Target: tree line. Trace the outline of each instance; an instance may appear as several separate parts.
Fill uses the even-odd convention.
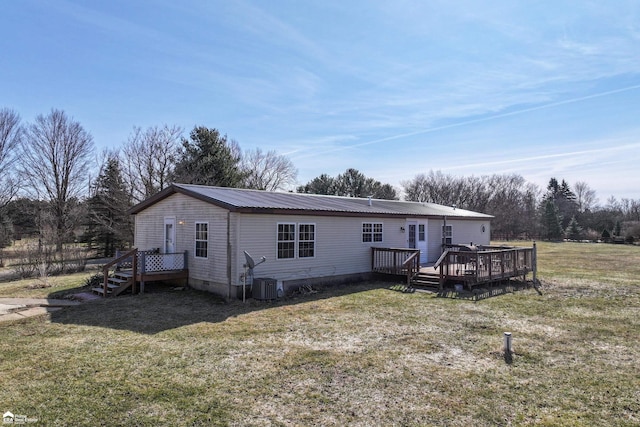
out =
[[[23,235],[37,235],[41,241],[55,246],[57,252],[61,251],[63,244],[77,240],[78,236],[105,256],[112,256],[116,249],[132,244],[133,230],[131,219],[127,212],[131,207],[167,187],[173,182],[258,189],[272,191],[284,189],[296,183],[297,170],[289,159],[272,151],[242,150],[237,142],[213,128],[195,126],[186,138],[181,127],[167,125],[134,129],[122,146],[96,154],[92,136],[83,126],[63,111],[54,109],[48,114],[40,114],[32,123],[22,123],[20,116],[13,109],[0,109],[0,248]]]
[[[182,128],[167,125],[133,129],[127,140],[118,147],[96,154],[92,135],[64,111],[53,109],[50,113],[38,115],[32,123],[23,123],[15,110],[0,108],[0,248],[23,235],[36,235],[42,241],[60,250],[63,244],[80,239],[106,256],[112,256],[116,249],[132,244],[133,228],[128,211],[131,207],[164,189],[173,182],[257,189],[270,191],[287,190],[296,184],[297,170],[290,159],[273,151],[243,150],[237,142],[213,127],[195,126],[186,137]],[[585,182],[575,182],[572,188],[566,181],[551,178],[545,191],[516,174],[459,177],[433,171],[416,175],[413,179],[401,182],[401,193],[393,186],[366,176],[356,169],[350,168],[335,177],[323,174],[296,188],[296,192],[398,200],[402,195],[405,200],[441,204],[492,214],[492,239],[527,238],[630,241],[640,239],[640,200],[610,198],[603,207],[598,205],[595,193]]]
[[[609,198],[604,206],[598,205],[595,191],[585,182],[580,181],[571,186],[564,180],[558,181],[555,177],[550,178],[547,188],[543,190],[516,174],[511,174],[463,177],[447,175],[439,171],[431,171],[401,183],[406,200],[437,203],[490,214],[494,216],[492,223],[492,238],[509,240],[519,238],[556,240],[567,239],[576,240],[632,242],[640,240],[640,200]]]

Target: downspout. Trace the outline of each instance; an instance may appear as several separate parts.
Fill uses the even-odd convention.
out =
[[[443,227],[441,233],[441,242],[442,240],[441,249],[441,254],[444,253],[446,245],[446,235],[447,217],[445,216],[443,216]]]
[[[227,275],[228,285],[227,296],[227,300],[231,300],[231,292],[232,282],[231,273],[232,257],[231,248],[232,250],[231,241],[231,232],[230,228],[231,222],[231,213],[229,210],[227,213]]]

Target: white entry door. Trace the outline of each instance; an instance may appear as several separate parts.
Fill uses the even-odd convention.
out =
[[[164,253],[167,254],[171,253],[175,253],[175,217],[165,217],[164,222]]]
[[[420,249],[420,261],[421,265],[426,265],[428,257],[427,256],[428,251],[427,238],[427,221],[420,221],[417,226],[417,248]]]
[[[165,217],[164,222],[164,255],[162,255],[162,265],[165,270],[174,270],[174,257],[177,255],[166,255],[169,254],[175,254],[176,250],[175,243],[175,223],[176,221],[174,217]]]
[[[424,266],[427,262],[427,221],[408,220],[406,225],[407,235],[407,248],[420,249],[420,263]]]

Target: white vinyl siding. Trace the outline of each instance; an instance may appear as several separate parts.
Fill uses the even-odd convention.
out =
[[[142,251],[163,247],[164,224],[164,217],[170,214],[176,217],[176,237],[175,248],[176,252],[188,251],[188,265],[190,278],[207,282],[212,286],[222,286],[217,288],[221,294],[225,294],[228,282],[227,265],[227,222],[229,214],[227,210],[182,194],[174,194],[135,215],[135,246]],[[195,222],[208,222],[207,235],[208,239],[207,248],[208,259],[195,257]]]
[[[196,258],[208,258],[208,222],[195,222],[195,249],[194,254]]]
[[[456,220],[451,222],[454,229],[453,244],[468,244],[472,243],[475,245],[490,245],[490,225],[489,221],[475,220]],[[485,231],[481,231],[483,226]]]
[[[371,271],[371,247],[403,247],[406,234],[400,233],[400,227],[405,224],[405,219],[384,219],[383,236],[384,243],[380,242],[362,243],[362,218],[352,217],[252,214],[238,214],[239,238],[235,247],[232,276],[235,283],[239,283],[239,277],[243,272],[244,250],[256,257],[266,256],[267,261],[256,268],[254,277],[266,277],[284,281],[335,276],[358,273],[366,273]],[[275,242],[277,225],[282,223],[314,224],[314,257],[298,257],[278,260]],[[382,223],[382,219],[376,218],[370,222]]]

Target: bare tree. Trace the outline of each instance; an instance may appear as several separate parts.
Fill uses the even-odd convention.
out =
[[[20,173],[31,192],[39,199],[44,199],[50,203],[56,249],[61,252],[63,243],[76,225],[77,216],[72,211],[79,199],[87,189],[87,180],[90,160],[93,149],[93,140],[91,135],[76,121],[69,117],[61,110],[54,110],[46,116],[39,115],[33,124],[29,125],[21,142],[20,165]]]
[[[581,213],[590,210],[594,207],[597,202],[596,193],[593,189],[591,189],[587,183],[583,181],[579,181],[574,184],[574,190],[576,198],[576,202],[578,206],[578,211]]]
[[[297,171],[290,159],[283,155],[279,155],[273,150],[264,153],[259,147],[254,150],[248,150],[242,155],[241,164],[241,168],[247,175],[244,187],[269,191],[282,190],[295,183],[297,176]]]
[[[495,217],[492,221],[492,232],[494,236],[510,239],[522,235],[532,236],[535,232],[537,199],[539,191],[535,185],[527,184],[523,177],[516,175],[490,175],[478,177],[457,177],[444,174],[440,171],[431,171],[427,174],[419,174],[413,180],[401,182],[406,200],[436,203],[491,214]]]
[[[165,125],[161,127],[150,127],[143,131],[140,127],[134,127],[133,131],[123,148],[121,162],[124,177],[127,183],[129,193],[135,202],[140,202],[168,186],[170,182],[170,178],[176,163],[178,149],[182,134],[182,128],[175,126],[171,127]]]
[[[0,110],[0,209],[15,197],[18,190],[18,183],[15,178],[13,173],[13,168],[16,158],[16,153],[23,133],[23,129],[20,125],[20,117],[15,111],[4,108]]]
[[[464,207],[462,201],[465,197],[464,178],[458,178],[444,174],[440,171],[435,171],[431,170],[427,175],[423,174],[417,175],[413,180],[401,182],[405,195],[405,199],[410,201],[427,202],[445,205],[456,205],[461,208]]]

